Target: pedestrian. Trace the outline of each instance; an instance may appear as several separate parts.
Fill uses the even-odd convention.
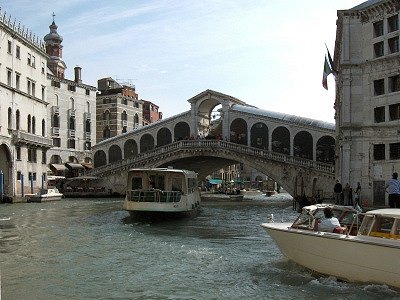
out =
[[[357,184],[357,186],[354,192],[355,195],[354,196],[355,201],[354,202],[354,206],[355,208],[358,204],[358,206],[362,207],[360,201],[361,189],[361,185],[359,181]]]
[[[350,204],[351,202],[351,189],[349,183],[346,183],[345,187],[343,191],[344,197],[344,205],[349,206],[347,205],[352,205]]]
[[[336,185],[335,183],[334,190],[335,204],[339,205],[340,203],[341,205],[341,199],[342,189],[343,189],[341,184],[338,179],[337,181],[336,179]]]
[[[392,174],[392,178],[388,180],[386,186],[386,190],[389,195],[389,204],[390,208],[400,208],[400,182],[398,179],[398,174],[399,173],[395,172]]]

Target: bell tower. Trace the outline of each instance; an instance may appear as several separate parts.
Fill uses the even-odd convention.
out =
[[[65,64],[62,59],[62,50],[63,46],[61,44],[63,40],[62,36],[57,33],[58,26],[56,25],[54,19],[55,15],[53,12],[53,22],[49,27],[51,32],[45,36],[44,39],[46,46],[46,53],[50,56],[47,62],[47,65],[52,72],[53,72],[56,77],[60,78],[64,78],[65,69],[67,68]]]

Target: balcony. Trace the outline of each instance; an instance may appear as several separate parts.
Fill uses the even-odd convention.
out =
[[[128,123],[128,121],[126,120],[122,120],[121,123],[122,127],[127,127]]]
[[[84,115],[84,120],[91,120],[91,113],[87,112],[85,112]]]
[[[75,138],[75,130],[71,129],[69,129],[68,132],[68,137],[71,138]]]
[[[59,134],[60,128],[58,127],[52,127],[52,135],[54,136],[58,136]]]
[[[75,117],[75,109],[69,109],[68,112],[68,117]]]
[[[91,132],[85,132],[84,135],[84,139],[87,141],[91,141]]]
[[[52,106],[52,114],[54,115],[55,114],[59,114],[59,107],[57,106]]]
[[[22,143],[34,145],[44,147],[50,148],[53,146],[53,142],[51,138],[49,138],[30,133],[18,130],[13,130],[12,133],[12,137],[13,143]]]

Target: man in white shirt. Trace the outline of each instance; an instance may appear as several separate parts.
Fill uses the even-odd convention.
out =
[[[389,206],[392,208],[400,208],[400,181],[396,178],[398,178],[398,173],[394,172],[391,179],[389,179],[386,185],[386,188],[389,195]]]
[[[325,207],[324,210],[324,214],[325,218],[322,219],[318,224],[318,231],[330,232],[341,233],[345,233],[347,229],[346,228],[341,226],[339,220],[335,217],[333,216],[333,212],[331,207]]]

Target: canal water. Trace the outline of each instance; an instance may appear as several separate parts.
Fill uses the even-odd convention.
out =
[[[381,285],[356,284],[340,282],[333,278],[316,275],[286,260],[274,243],[260,225],[272,212],[277,220],[291,220],[298,214],[292,211],[290,200],[280,197],[264,197],[240,202],[212,201],[204,202],[199,216],[189,219],[154,222],[132,220],[122,208],[122,199],[64,199],[58,202],[9,204],[0,205],[0,249],[1,299],[180,299],[400,299],[400,291]]]

